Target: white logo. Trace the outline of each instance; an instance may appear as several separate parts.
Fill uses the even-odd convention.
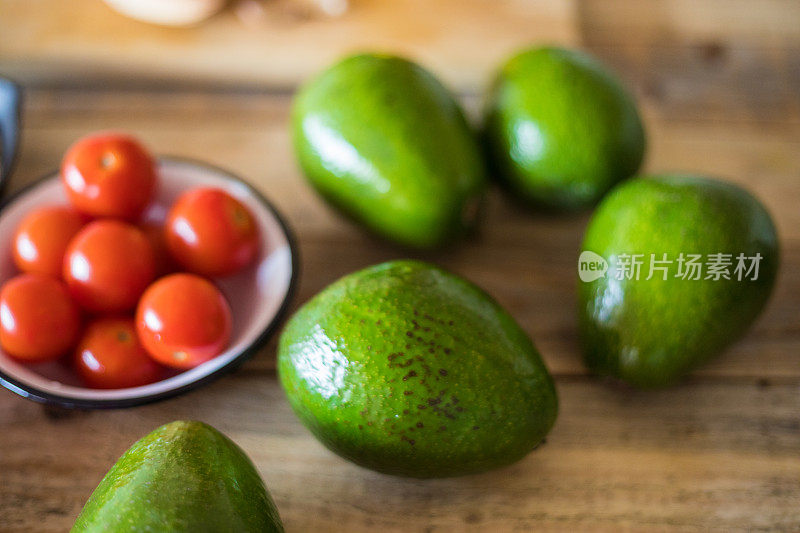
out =
[[[608,269],[608,262],[601,256],[591,251],[582,251],[579,257],[578,266],[580,280],[584,282],[592,282],[604,276]]]
[[[728,253],[695,254],[682,252],[675,258],[670,258],[667,253],[658,254],[624,253],[612,255],[608,261],[598,254],[587,250],[580,253],[578,268],[580,281],[591,282],[606,276],[619,281],[628,280],[650,280],[655,277],[664,281],[671,278],[686,280],[709,280],[713,281],[726,280],[732,281],[757,280],[759,275],[759,266],[763,257],[758,253],[751,256],[740,253],[736,255]]]

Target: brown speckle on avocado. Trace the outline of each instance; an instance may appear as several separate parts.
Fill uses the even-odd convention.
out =
[[[448,372],[444,369],[439,369],[439,374],[442,376],[447,376],[448,374]]]
[[[404,390],[404,395],[407,396],[413,395],[413,391],[407,390],[405,392]]]
[[[424,426],[423,422],[419,421],[421,422],[417,422],[416,427],[419,428],[423,428]]]

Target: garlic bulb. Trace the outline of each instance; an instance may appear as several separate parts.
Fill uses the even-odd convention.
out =
[[[103,0],[112,8],[125,15],[138,20],[155,24],[170,26],[186,26],[201,22],[219,11],[225,4],[227,0]]]

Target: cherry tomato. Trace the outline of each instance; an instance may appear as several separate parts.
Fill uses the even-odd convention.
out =
[[[167,219],[165,232],[168,249],[172,255],[183,267],[192,272],[207,276],[223,276],[231,274],[249,264],[254,260],[259,248],[259,229],[254,217],[242,203],[222,190],[214,188],[199,188],[183,194],[172,207]]]
[[[18,227],[14,236],[12,253],[15,263],[20,270],[26,272],[46,274],[57,278],[61,277],[65,252],[71,240],[87,222],[87,218],[72,208],[59,206],[52,206],[38,209],[27,215]]]
[[[63,274],[72,295],[81,306],[92,312],[121,312],[133,309],[141,295],[155,276],[155,260],[151,245],[141,230],[124,222],[108,219],[91,222],[76,235],[68,247],[63,266]]]
[[[157,361],[168,366],[185,369],[194,367],[215,357],[226,348],[230,339],[232,323],[231,310],[224,296],[210,281],[192,274],[179,273],[162,278],[149,287],[142,297],[137,309],[136,324],[140,340],[150,355]]]
[[[56,359],[71,349],[77,340],[81,324],[80,310],[70,297],[63,282],[41,274],[23,274],[13,278],[4,284],[0,292],[0,346],[11,356],[27,362],[39,362]]]
[[[128,135],[112,133],[98,133],[81,138],[68,150],[62,162],[61,177],[70,201],[79,210],[90,215],[100,217],[115,217],[130,220],[137,219],[150,202],[154,194],[156,186],[156,174],[155,163],[152,157],[138,141]]]
[[[155,223],[143,223],[140,228],[150,243],[154,253],[156,269],[156,277],[160,277],[170,273],[176,272],[178,269],[167,248],[163,225]]]
[[[163,368],[151,359],[138,340],[134,320],[130,318],[120,318],[106,317],[94,320],[87,327],[75,351],[74,362],[75,369],[89,387],[103,389],[112,389],[134,387],[152,383],[162,378]]]

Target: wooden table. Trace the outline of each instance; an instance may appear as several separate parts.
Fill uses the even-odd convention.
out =
[[[101,476],[132,442],[158,425],[179,418],[201,419],[229,434],[253,458],[271,491],[289,531],[611,531],[800,530],[800,23],[800,5],[794,0],[615,1],[361,0],[347,16],[333,20],[295,16],[290,0],[275,0],[269,9],[277,15],[259,28],[243,28],[232,14],[223,14],[195,31],[153,28],[117,17],[96,0],[0,0],[0,72],[13,74],[29,87],[21,158],[10,188],[15,190],[57,165],[62,151],[78,136],[101,127],[131,130],[160,152],[204,158],[244,175],[279,206],[298,234],[302,257],[302,279],[294,308],[343,274],[374,263],[409,254],[368,237],[327,208],[302,180],[293,161],[287,133],[289,89],[342,51],[375,45],[419,56],[462,93],[469,108],[494,65],[508,51],[528,41],[543,39],[586,47],[613,65],[641,99],[650,138],[647,170],[688,170],[715,174],[747,186],[769,206],[781,234],[783,261],[777,288],[767,310],[745,338],[678,387],[642,393],[588,376],[580,362],[575,330],[575,267],[578,247],[588,216],[554,217],[521,212],[493,191],[481,235],[446,253],[417,255],[452,269],[481,285],[507,307],[536,341],[556,379],[561,402],[560,417],[545,446],[513,466],[482,475],[434,481],[395,479],[358,468],[326,451],[294,418],[274,376],[275,340],[238,372],[185,396],[147,407],[107,412],[67,411],[43,407],[4,391],[0,392],[0,530],[7,532],[51,532],[67,530]]]

